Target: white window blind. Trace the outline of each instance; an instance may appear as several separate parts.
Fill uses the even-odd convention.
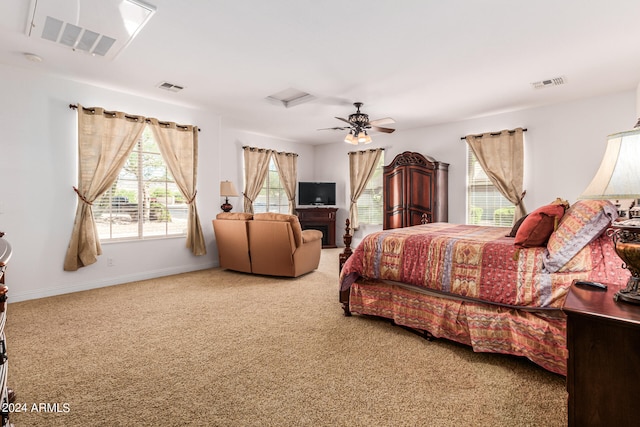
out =
[[[259,194],[253,204],[254,213],[263,213],[268,212],[289,214],[289,206],[287,196],[280,179],[276,165],[272,157],[270,159],[269,164],[269,168],[265,182]]]
[[[383,180],[384,153],[382,152],[374,173],[357,201],[358,219],[360,224],[381,225],[383,221]]]
[[[186,236],[188,207],[165,163],[150,128],[146,127],[140,139],[137,143],[111,188],[100,197],[93,205],[93,212],[101,241],[138,239],[181,236]]]
[[[507,227],[512,225],[515,212],[515,207],[497,190],[488,177],[477,160],[471,149],[467,145],[467,224],[498,226],[503,226]]]

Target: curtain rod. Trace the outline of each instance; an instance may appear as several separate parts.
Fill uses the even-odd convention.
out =
[[[273,152],[277,154],[283,154],[287,156],[293,156],[297,157],[300,156],[296,153],[284,152],[285,151],[279,152],[276,150],[247,146],[243,146],[241,147],[243,150],[256,151],[260,152],[269,151]]]
[[[79,107],[75,104],[69,104],[69,108],[75,110]],[[136,119],[139,117],[132,116],[125,114],[125,118],[132,119]],[[95,110],[91,108],[81,107],[86,111],[95,112]],[[176,127],[183,129],[187,128],[188,127],[184,125],[180,125],[176,124]],[[170,123],[168,122],[164,122],[160,121],[158,122],[162,125],[167,125]],[[105,111],[106,114],[109,114],[114,115],[115,113],[113,112]],[[148,123],[151,121],[149,119],[145,119],[145,122]],[[200,132],[201,130],[198,126],[197,130]]]
[[[500,132],[493,132],[495,133],[490,133],[491,136],[495,136],[500,135]],[[475,137],[480,137],[484,135],[482,134],[478,135],[471,135]],[[515,130],[510,130],[507,132],[511,133],[515,133]],[[459,138],[462,140],[466,140],[466,136]],[[522,131],[525,132],[527,131],[527,128],[523,128]]]
[[[368,152],[373,152],[378,150],[383,151],[385,151],[385,148],[379,148],[375,149],[368,149],[357,151],[350,151],[349,150],[348,155],[355,154],[360,154]]]

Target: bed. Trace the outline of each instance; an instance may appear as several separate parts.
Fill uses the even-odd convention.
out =
[[[547,370],[566,376],[566,319],[561,306],[573,280],[588,280],[623,286],[630,276],[616,253],[606,229],[617,216],[616,208],[608,201],[577,201],[569,208],[556,215],[545,214],[559,209],[553,204],[541,207],[524,218],[519,229],[443,223],[434,223],[381,231],[365,236],[352,253],[347,244],[346,256],[341,261],[340,284],[340,300],[347,316],[354,313],[391,319],[396,324],[419,331],[431,337],[444,338],[471,346],[474,351],[502,353],[525,357]]]

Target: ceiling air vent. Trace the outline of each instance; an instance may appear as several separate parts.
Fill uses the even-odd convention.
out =
[[[293,88],[289,88],[272,95],[266,97],[267,100],[278,105],[284,106],[286,108],[292,107],[304,103],[308,102],[316,98],[313,95]]]
[[[84,0],[80,1],[58,0],[32,0],[27,25],[26,32],[29,37],[40,38],[71,49],[77,52],[82,52],[111,59],[115,58],[124,48],[128,46],[155,12],[155,7],[138,0],[123,0],[118,2],[99,0]]]
[[[564,77],[557,77],[555,78],[549,79],[531,83],[534,89],[539,89],[553,86],[557,86],[562,85],[566,83],[566,78]]]
[[[159,88],[173,92],[178,92],[184,89],[184,87],[179,85],[177,85],[167,82],[163,82],[158,85]]]

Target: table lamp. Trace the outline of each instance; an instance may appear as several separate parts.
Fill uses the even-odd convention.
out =
[[[221,209],[225,212],[229,212],[232,210],[232,206],[229,202],[229,197],[237,197],[238,194],[232,182],[226,180],[220,182],[220,196],[225,197],[225,203],[221,205]]]
[[[600,166],[595,176],[589,185],[579,198],[584,199],[602,199],[615,200],[640,198],[640,119],[634,129],[614,134],[608,136],[606,149]],[[640,304],[640,293],[638,288],[640,283],[640,219],[636,218],[623,221],[613,221],[609,232],[612,237],[617,255],[624,261],[623,267],[629,270],[631,275],[625,288],[615,293],[614,300],[637,304]]]

